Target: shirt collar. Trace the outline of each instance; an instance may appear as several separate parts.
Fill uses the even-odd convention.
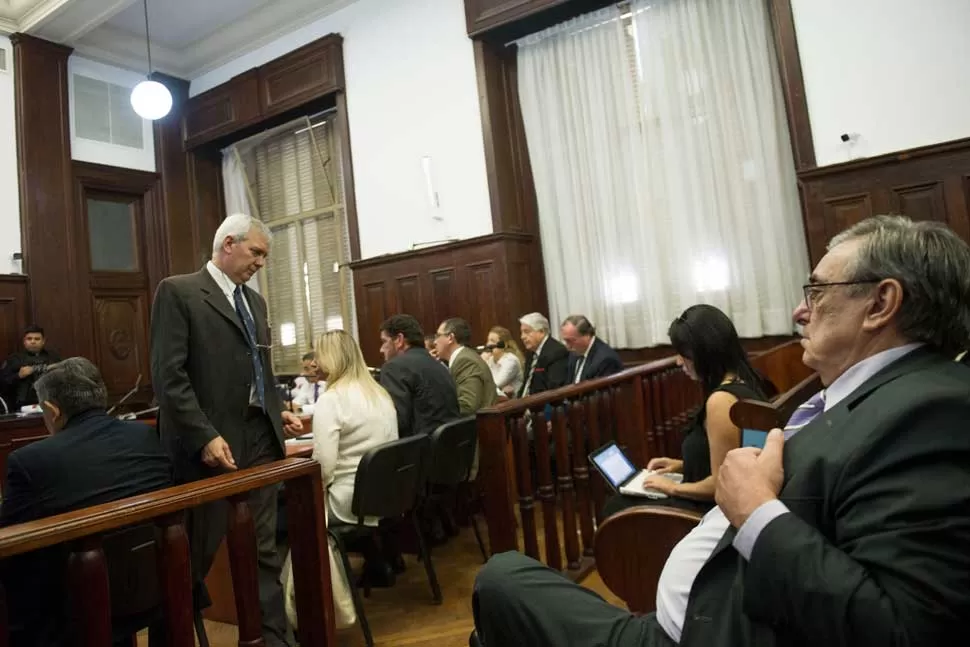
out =
[[[544,337],[542,341],[537,348],[535,352],[536,357],[538,357],[542,350],[545,344],[551,336],[547,333]]]
[[[228,296],[232,296],[237,286],[214,262],[210,260],[207,263],[206,267],[209,273],[219,286],[222,291]]]
[[[909,353],[923,345],[922,343],[911,343],[878,353],[855,364],[838,377],[824,392],[824,410],[827,411],[843,400],[870,378],[880,371]]]
[[[459,354],[459,353],[466,348],[463,346],[458,346],[451,354],[449,358],[448,363],[449,368],[451,367],[455,359]]]
[[[593,336],[586,350],[583,355],[583,360],[587,359],[590,352],[596,342],[596,338],[597,337]]]

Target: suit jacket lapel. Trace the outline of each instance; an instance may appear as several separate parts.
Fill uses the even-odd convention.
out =
[[[204,300],[225,318],[235,325],[246,340],[246,333],[242,323],[234,308],[230,306],[225,295],[220,287],[213,278],[205,266],[199,273],[201,291],[205,294]]]

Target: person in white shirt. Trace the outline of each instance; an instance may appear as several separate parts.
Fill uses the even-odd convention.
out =
[[[363,455],[368,451],[398,438],[397,415],[393,402],[385,389],[376,382],[370,374],[358,345],[351,335],[342,330],[333,330],[319,336],[315,347],[316,359],[321,375],[327,380],[328,388],[319,395],[313,418],[313,447],[312,458],[320,463],[324,483],[326,487],[328,512],[330,517],[346,523],[358,523],[351,510],[357,466]],[[376,526],[379,520],[367,517],[364,524]]]
[[[320,379],[318,368],[315,358],[315,351],[303,355],[303,373],[295,382],[295,387],[292,391],[292,403],[295,409],[299,407],[300,414],[312,415],[319,396],[326,388],[326,382]]]
[[[489,331],[484,349],[481,355],[491,371],[498,392],[513,398],[521,388],[523,381],[523,372],[524,358],[520,349],[508,329],[500,326],[494,326]]]

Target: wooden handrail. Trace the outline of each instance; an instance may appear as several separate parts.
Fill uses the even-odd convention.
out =
[[[610,376],[584,381],[522,398],[508,400],[479,411],[477,416],[508,416],[542,408],[547,404],[556,403],[604,390],[610,387],[626,383],[637,377],[659,372],[676,366],[675,358],[671,357],[632,367]]]
[[[219,500],[275,483],[311,475],[320,469],[319,464],[310,459],[293,458],[128,498],[117,501],[0,529],[0,559],[71,541],[86,536],[145,522],[206,503]]]

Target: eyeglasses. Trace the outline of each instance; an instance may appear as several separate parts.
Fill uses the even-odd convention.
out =
[[[808,283],[802,286],[804,296],[804,300],[809,310],[812,310],[823,289],[828,287],[872,284],[879,283],[882,279],[872,279],[868,280],[862,280],[838,282]]]

